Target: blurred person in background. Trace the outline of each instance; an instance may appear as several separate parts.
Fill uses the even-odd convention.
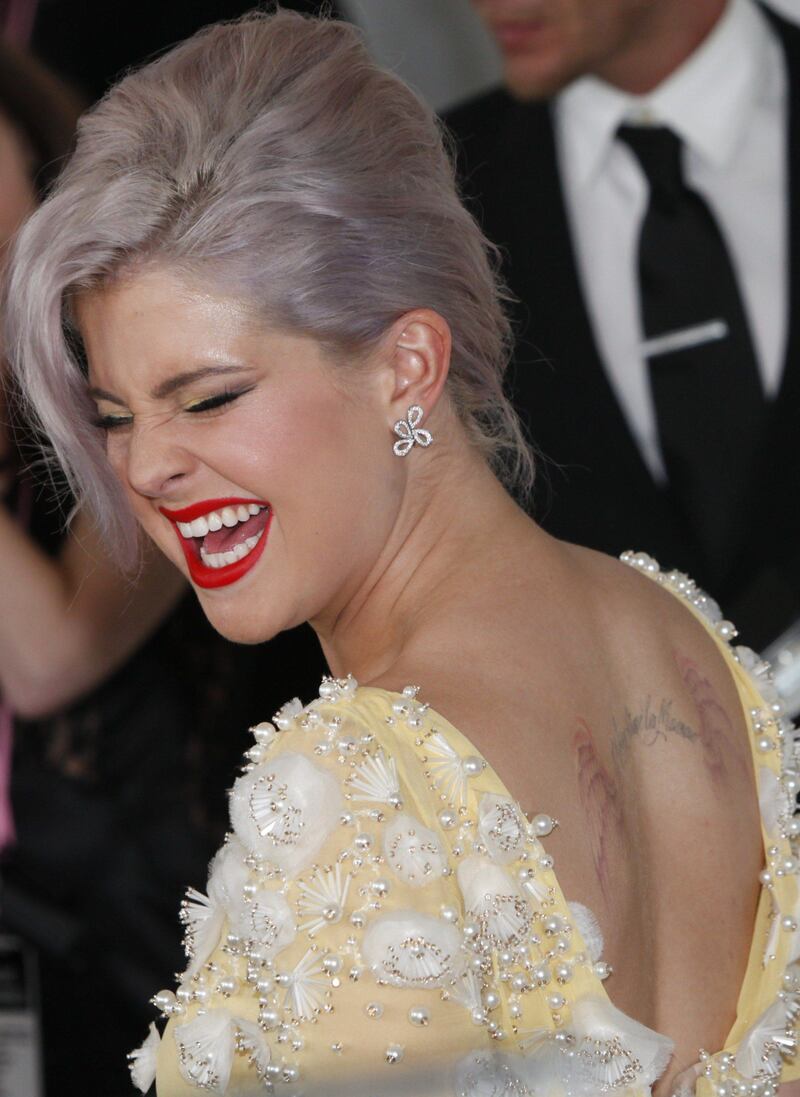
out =
[[[473,0],[502,51],[506,86],[466,103],[446,118],[458,140],[463,183],[488,234],[505,251],[507,279],[520,302],[514,397],[532,436],[549,463],[551,484],[535,497],[536,516],[556,535],[616,553],[634,537],[646,542],[663,563],[689,571],[726,604],[747,643],[761,649],[800,617],[800,511],[794,504],[800,470],[796,431],[800,382],[800,29],[748,0]]]
[[[166,980],[181,961],[173,930],[175,905],[188,879],[200,880],[225,825],[219,794],[232,778],[239,751],[235,734],[219,736],[220,721],[239,736],[275,690],[252,654],[245,651],[233,666],[229,646],[210,630],[191,599],[179,603],[187,585],[160,553],[147,553],[135,581],[123,576],[104,548],[94,521],[80,510],[65,534],[69,500],[57,470],[43,468],[35,457],[34,437],[19,415],[3,374],[0,404],[0,844],[2,848],[2,926],[37,947],[40,961],[46,1092],[124,1094],[130,1087],[123,1059],[146,1015],[145,999],[154,983]],[[25,52],[0,43],[0,244],[3,256],[16,229],[44,195],[72,144],[80,107],[77,97]],[[103,1035],[88,1061],[82,1045],[82,1010],[102,992],[115,1003],[103,1024]],[[295,652],[303,637],[289,637],[276,655],[281,701],[287,678],[300,690],[308,670],[297,681]]]

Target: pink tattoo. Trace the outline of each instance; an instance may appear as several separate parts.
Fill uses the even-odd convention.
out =
[[[692,696],[698,716],[698,733],[706,766],[715,782],[723,783],[728,773],[727,761],[733,757],[749,778],[749,773],[728,714],[710,682],[696,663],[688,657],[675,653],[675,658],[683,680]]]
[[[597,752],[589,726],[584,720],[578,719],[578,728],[573,737],[573,747],[576,753],[576,772],[580,801],[587,819],[592,853],[596,874],[604,896],[608,900],[611,888],[612,863],[611,854],[612,848],[622,846],[623,812],[621,800],[616,782],[604,765]]]

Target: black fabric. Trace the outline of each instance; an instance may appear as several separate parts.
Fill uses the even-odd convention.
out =
[[[795,504],[800,476],[797,424],[800,396],[800,29],[776,16],[772,18],[788,63],[789,271],[789,331],[783,376],[777,398],[768,404],[762,442],[754,461],[753,492],[738,499],[734,549],[723,576],[708,563],[694,532],[668,492],[655,483],[644,462],[606,374],[583,296],[559,172],[550,102],[520,103],[501,90],[492,91],[451,112],[445,119],[457,140],[459,172],[465,197],[490,238],[502,248],[505,276],[518,301],[513,315],[518,341],[509,377],[510,390],[528,431],[542,454],[536,490],[529,504],[535,516],[554,535],[613,554],[634,546],[651,552],[663,565],[688,571],[725,605],[726,612],[739,627],[743,642],[760,649],[800,616],[800,509]]]
[[[740,498],[750,494],[755,457],[763,426],[765,403],[751,331],[726,242],[706,201],[686,184],[683,167],[684,147],[679,137],[668,128],[623,125],[617,137],[631,149],[643,169],[650,191],[638,245],[638,269],[642,328],[650,349],[645,352],[661,448],[675,505],[683,514],[709,565],[722,582],[735,551]],[[685,335],[691,340],[670,350],[656,340]]]

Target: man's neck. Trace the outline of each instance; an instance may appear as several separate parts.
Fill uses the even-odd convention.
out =
[[[659,1],[648,5],[642,12],[642,19],[631,36],[630,44],[599,64],[592,74],[624,92],[635,95],[647,95],[672,75],[700,46],[715,27],[724,13],[729,0],[675,0],[671,4]]]

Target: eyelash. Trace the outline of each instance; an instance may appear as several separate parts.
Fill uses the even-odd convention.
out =
[[[252,386],[247,388],[234,391],[226,391],[204,399],[183,409],[189,414],[201,414],[221,409],[252,390]],[[94,421],[94,425],[105,431],[110,431],[130,425],[133,417],[125,416],[110,416],[100,416]]]

